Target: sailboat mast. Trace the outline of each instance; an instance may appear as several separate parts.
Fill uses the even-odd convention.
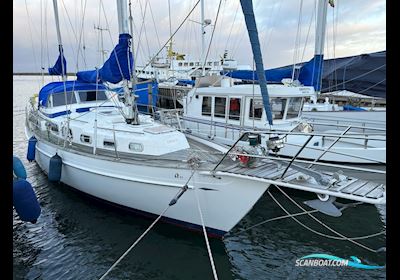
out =
[[[202,39],[201,44],[201,61],[203,62],[202,67],[202,76],[205,76],[205,63],[207,63],[203,60],[205,60],[205,27],[204,8],[204,0],[202,0],[200,1],[201,5],[201,36],[202,34],[201,39]]]
[[[327,14],[328,0],[319,0],[318,2],[317,19],[316,28],[315,51],[314,57],[316,62],[315,70],[317,68],[316,75],[316,79],[315,90],[318,95],[321,90],[322,68],[323,64],[324,48],[325,36],[326,30]]]
[[[126,118],[126,122],[129,124],[139,124],[138,112],[136,106],[133,95],[129,88],[128,79],[122,79],[123,85],[125,101],[128,110]],[[127,0],[117,0],[117,8],[118,18],[119,34],[130,34],[129,25],[127,6]],[[134,92],[136,88],[132,87],[132,91]]]
[[[53,4],[55,19],[57,35],[58,45],[59,43],[59,49],[61,57],[61,62],[62,70],[61,77],[62,75],[62,80],[65,81],[66,79],[65,67],[66,67],[63,62],[64,55],[63,52],[62,41],[60,29],[59,20],[58,9],[57,0],[53,0]]]

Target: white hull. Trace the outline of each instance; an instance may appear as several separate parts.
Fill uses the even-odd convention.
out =
[[[49,163],[50,158],[57,152],[63,160],[61,182],[90,195],[120,205],[155,215],[159,215],[186,182],[191,173],[191,169],[179,169],[147,166],[138,164],[134,164],[96,158],[59,149],[51,144],[38,141],[36,148],[36,161],[44,172],[48,173]],[[188,185],[189,189],[163,216],[173,220],[169,221],[195,229],[200,229],[201,223],[195,195],[195,187],[200,202],[206,226],[211,234],[221,235],[231,230],[249,211],[270,185],[252,180],[251,184],[242,179],[223,177],[219,179],[208,175],[202,175],[196,172]]]

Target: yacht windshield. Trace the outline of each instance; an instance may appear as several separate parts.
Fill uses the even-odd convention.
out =
[[[67,104],[72,104],[76,103],[76,101],[75,96],[73,92],[66,92],[66,94],[64,93],[60,93],[52,94],[52,100],[48,99],[48,105],[53,107],[66,105]]]
[[[302,98],[300,97],[292,97],[294,98],[290,98],[288,107],[286,119],[295,118],[297,118],[301,109],[302,102]]]
[[[284,115],[286,103],[287,103],[287,99],[278,97],[279,98],[272,98],[270,102],[271,107],[273,115],[273,119],[278,120],[282,119]]]

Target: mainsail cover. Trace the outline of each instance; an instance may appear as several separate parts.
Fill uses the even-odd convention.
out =
[[[81,71],[77,73],[77,80],[84,82],[92,83],[107,82],[111,83],[116,84],[125,79],[130,80],[132,75],[133,67],[133,58],[132,53],[130,49],[130,43],[131,35],[125,33],[119,35],[119,42],[111,53],[110,57],[108,59],[100,69],[85,71]]]
[[[48,71],[49,75],[58,75],[65,76],[67,72],[67,65],[66,60],[64,56],[64,52],[63,51],[62,46],[59,46],[59,55],[57,60],[54,66],[49,68],[48,67]]]
[[[244,16],[251,44],[254,60],[255,61],[256,71],[259,78],[259,83],[262,96],[263,100],[263,103],[269,124],[272,125],[273,121],[272,115],[270,107],[268,91],[267,90],[266,79],[264,71],[263,63],[260,45],[259,41],[257,28],[254,15],[252,0],[240,0],[241,5]]]

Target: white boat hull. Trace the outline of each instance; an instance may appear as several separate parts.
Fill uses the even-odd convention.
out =
[[[186,182],[191,174],[191,170],[159,167],[153,167],[137,164],[125,163],[117,161],[107,160],[58,149],[51,144],[38,140],[36,148],[36,161],[44,172],[49,173],[49,160],[57,152],[63,161],[61,181],[66,184],[78,190],[97,198],[139,211],[158,216],[166,208],[168,204]],[[178,201],[175,205],[170,207],[164,216],[166,221],[197,230],[201,229],[201,222],[195,192],[199,199],[206,226],[210,235],[222,235],[232,229],[250,210],[270,185],[255,181],[248,184],[249,180],[225,177],[218,178],[208,175],[202,175],[196,172],[189,183],[189,188]]]

